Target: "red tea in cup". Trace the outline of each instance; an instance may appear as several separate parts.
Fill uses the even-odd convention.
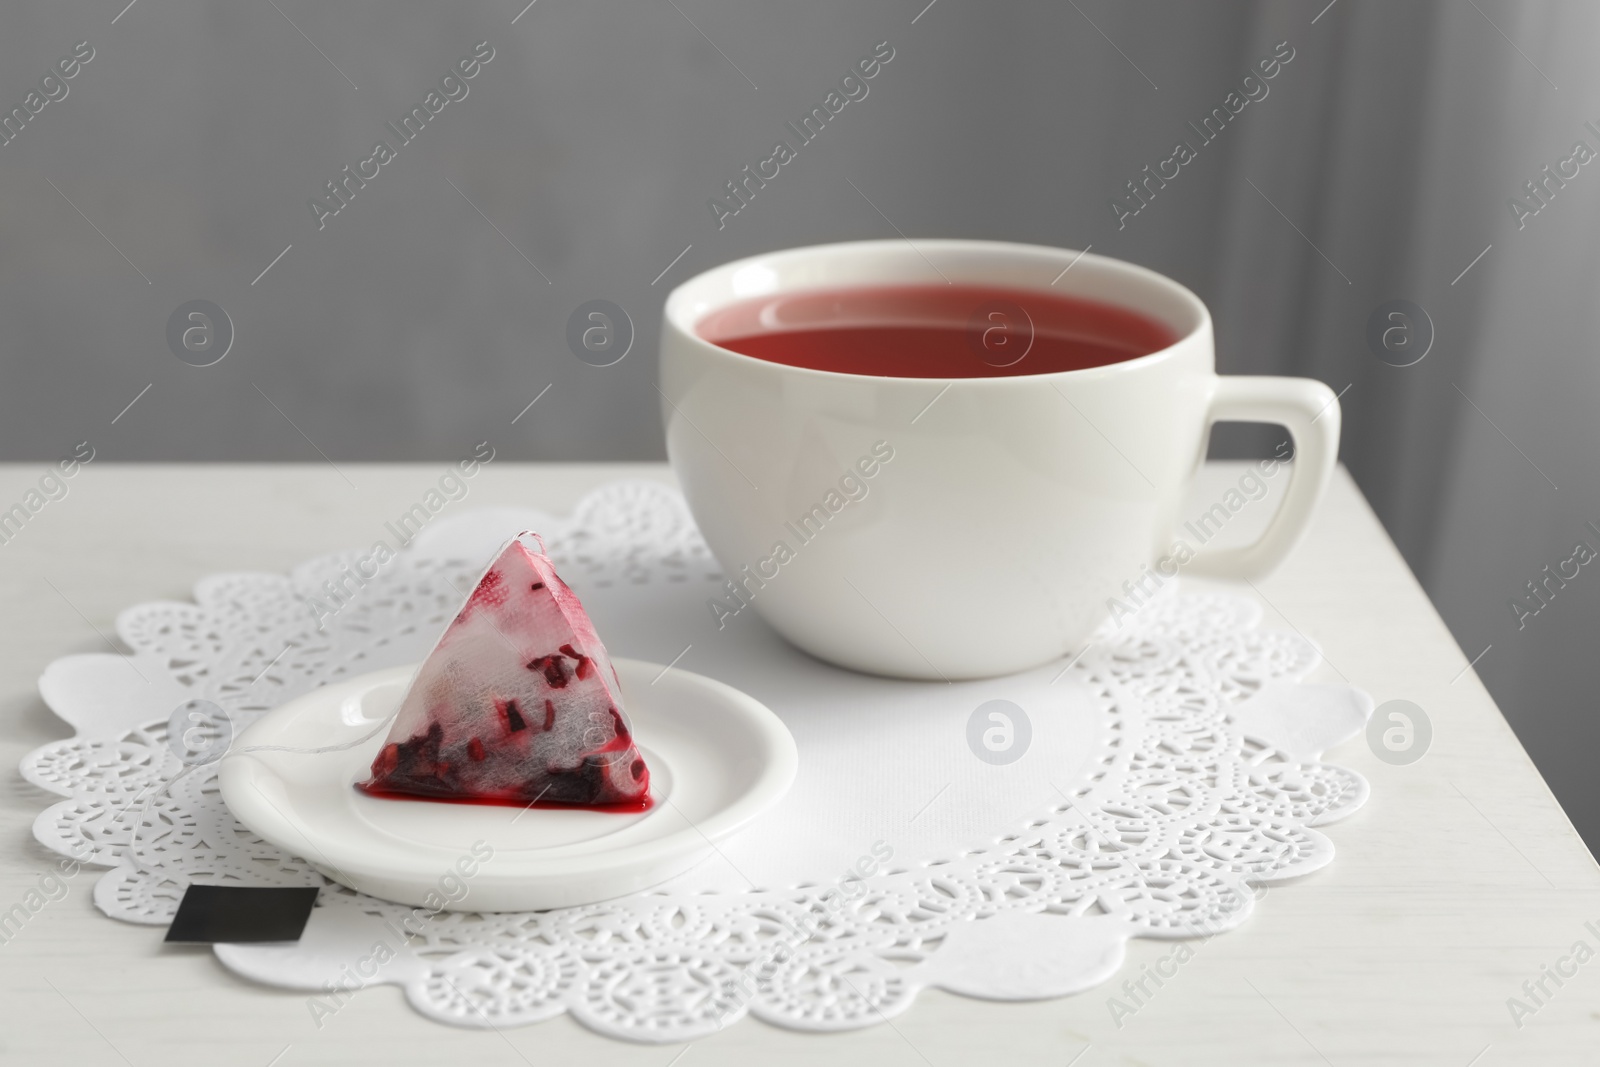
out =
[[[1164,324],[1137,311],[1086,298],[1040,290],[933,284],[857,287],[781,292],[742,301],[713,312],[695,324],[701,339],[742,354],[784,365],[847,374],[941,379],[1045,374],[1103,366],[1148,355],[1172,345],[1178,336]]]

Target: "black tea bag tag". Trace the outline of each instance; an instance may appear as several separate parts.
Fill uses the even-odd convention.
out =
[[[187,889],[165,938],[168,943],[227,943],[292,942],[300,939],[320,890],[315,887],[246,887],[191,884]]]

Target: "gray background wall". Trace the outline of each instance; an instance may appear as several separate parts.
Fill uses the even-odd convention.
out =
[[[1520,229],[1505,201],[1600,124],[1600,12],[1586,3],[1433,2],[1129,3],[735,3],[725,0],[499,0],[477,3],[146,0],[9,4],[0,36],[0,104],[13,108],[77,41],[89,41],[96,58],[0,152],[0,459],[44,461],[92,439],[102,460],[400,460],[455,458],[490,437],[503,457],[537,460],[660,458],[654,373],[655,323],[664,291],[703,267],[768,248],[891,234],[986,237],[1082,247],[1146,264],[1191,285],[1214,309],[1224,371],[1312,375],[1345,392],[1345,459],[1448,622],[1478,669],[1592,846],[1600,844],[1592,640],[1600,622],[1600,582],[1586,573],[1521,630],[1508,602],[1600,519],[1594,408],[1600,169],[1587,167]],[[824,96],[853,63],[886,39],[896,57],[793,164],[720,231],[705,202]],[[1296,57],[1216,142],[1121,230],[1107,203],[1285,39]],[[488,40],[496,55],[469,87],[320,231],[306,201],[357,160],[475,44]],[[596,297],[623,305],[638,329],[631,355],[607,369],[580,363],[564,343],[567,315]],[[174,308],[197,297],[222,305],[237,329],[232,351],[216,366],[192,368],[169,352],[164,330]],[[1429,357],[1406,369],[1380,363],[1364,339],[1372,309],[1395,297],[1421,303],[1435,326]]]

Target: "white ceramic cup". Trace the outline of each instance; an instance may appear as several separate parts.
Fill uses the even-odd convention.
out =
[[[695,519],[730,583],[706,608],[722,626],[748,625],[752,609],[794,644],[820,658],[856,670],[899,677],[947,680],[991,676],[1030,668],[1083,648],[1099,625],[1154,568],[1175,572],[1179,511],[1216,421],[1268,422],[1285,426],[1296,448],[1282,504],[1257,543],[1229,551],[1201,548],[1182,573],[1248,579],[1274,568],[1302,534],[1336,463],[1340,426],[1338,398],[1320,381],[1280,377],[1216,376],[1210,313],[1192,291],[1153,271],[1106,257],[1038,246],[964,240],[895,240],[826,245],[755,256],[706,271],[675,289],[665,301],[660,374],[667,451]],[[821,288],[943,282],[1067,293],[1136,310],[1169,326],[1180,340],[1149,355],[1095,368],[1029,375],[944,379],[855,375],[792,367],[736,353],[699,338],[695,325],[711,312],[753,297]]]

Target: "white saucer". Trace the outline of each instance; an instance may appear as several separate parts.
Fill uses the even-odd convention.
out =
[[[792,782],[799,762],[795,742],[779,718],[758,701],[726,684],[692,673],[625,658],[614,660],[635,734],[651,772],[652,810],[635,814],[434,802],[372,797],[355,790],[387,738],[385,729],[353,749],[324,753],[245,751],[255,745],[309,749],[351,742],[372,730],[397,707],[416,666],[383,670],[314,691],[267,714],[240,737],[218,770],[222,797],[236,818],[262,838],[312,863],[329,878],[362,892],[397,902],[459,911],[521,911],[590,903],[643,890],[685,871],[713,852],[713,842],[739,829],[780,800]]]

